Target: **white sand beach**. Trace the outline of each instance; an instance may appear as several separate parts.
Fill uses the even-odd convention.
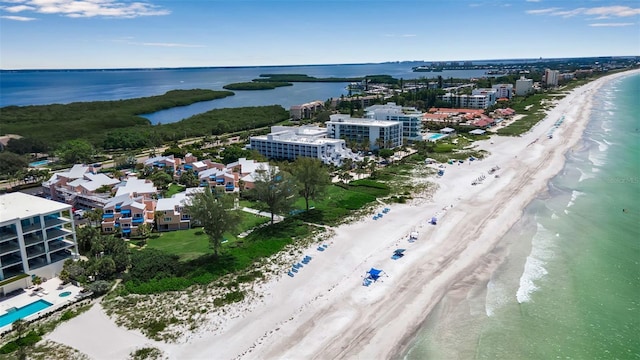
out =
[[[334,235],[326,240],[326,251],[318,251],[315,246],[304,252],[313,259],[291,278],[284,273],[262,285],[258,290],[263,296],[239,316],[221,321],[218,329],[205,327],[190,335],[185,343],[167,344],[148,340],[138,333],[116,327],[98,307],[60,326],[45,338],[76,348],[94,359],[123,359],[136,348],[151,346],[159,348],[171,359],[334,359],[341,358],[390,359],[403,348],[444,294],[463,279],[474,279],[468,275],[488,270],[500,260],[486,256],[499,244],[502,237],[521,216],[524,208],[538,193],[546,191],[547,181],[562,169],[566,153],[579,141],[586,124],[593,94],[606,82],[629,72],[605,77],[578,88],[559,101],[544,120],[522,137],[499,137],[476,143],[491,154],[486,159],[445,166],[445,176],[430,179],[440,186],[431,201],[419,200],[409,204],[386,205],[391,210],[377,221],[370,217],[336,228]],[[368,287],[362,285],[364,274],[372,267],[383,270],[387,274]],[[564,121],[549,140],[547,133],[563,115]],[[404,258],[392,260],[393,251],[398,248],[406,249]],[[419,232],[418,241],[408,242],[411,231]],[[231,312],[247,309],[246,305],[231,305]],[[473,181],[484,174],[485,180],[473,186]],[[438,218],[438,225],[428,224],[433,215]],[[501,168],[489,176],[488,171],[496,165]]]

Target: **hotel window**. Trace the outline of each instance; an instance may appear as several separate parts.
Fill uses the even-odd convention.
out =
[[[164,220],[165,222],[169,222],[173,220],[172,219],[171,217],[165,217]]]

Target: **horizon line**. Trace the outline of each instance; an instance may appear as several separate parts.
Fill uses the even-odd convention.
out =
[[[0,69],[0,72],[29,71],[112,71],[155,70],[203,69],[224,68],[245,68],[278,67],[326,66],[353,65],[373,65],[393,63],[410,63],[457,62],[473,62],[502,61],[532,61],[530,60],[545,61],[579,59],[616,58],[638,58],[640,55],[604,55],[602,56],[586,56],[564,57],[546,58],[542,57],[536,58],[507,58],[491,59],[459,60],[402,60],[375,62],[341,63],[309,64],[267,65],[253,65],[205,66],[169,66],[147,67],[117,67],[111,68],[107,67],[93,68],[20,68]]]

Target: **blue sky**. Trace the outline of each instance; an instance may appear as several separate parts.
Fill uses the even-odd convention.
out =
[[[0,69],[169,67],[279,65],[353,63],[416,60],[432,61],[518,58],[640,55],[640,2],[636,0],[607,1],[603,0],[520,0],[488,1],[440,0],[262,0],[258,1],[234,0],[0,0]]]

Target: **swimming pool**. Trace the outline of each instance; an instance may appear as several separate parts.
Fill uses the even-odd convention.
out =
[[[448,135],[444,134],[436,133],[437,134],[433,134],[428,137],[428,140],[435,141],[447,136]]]
[[[53,305],[46,301],[41,299],[20,308],[13,308],[9,309],[7,313],[1,316],[0,317],[0,327],[8,325],[19,319],[21,319],[38,312],[49,307]]]
[[[61,293],[60,292],[59,297],[66,297],[72,294],[71,293],[70,291],[66,291]]]
[[[44,159],[46,160],[41,160],[29,163],[29,167],[37,167],[47,165],[49,162],[49,160]]]

